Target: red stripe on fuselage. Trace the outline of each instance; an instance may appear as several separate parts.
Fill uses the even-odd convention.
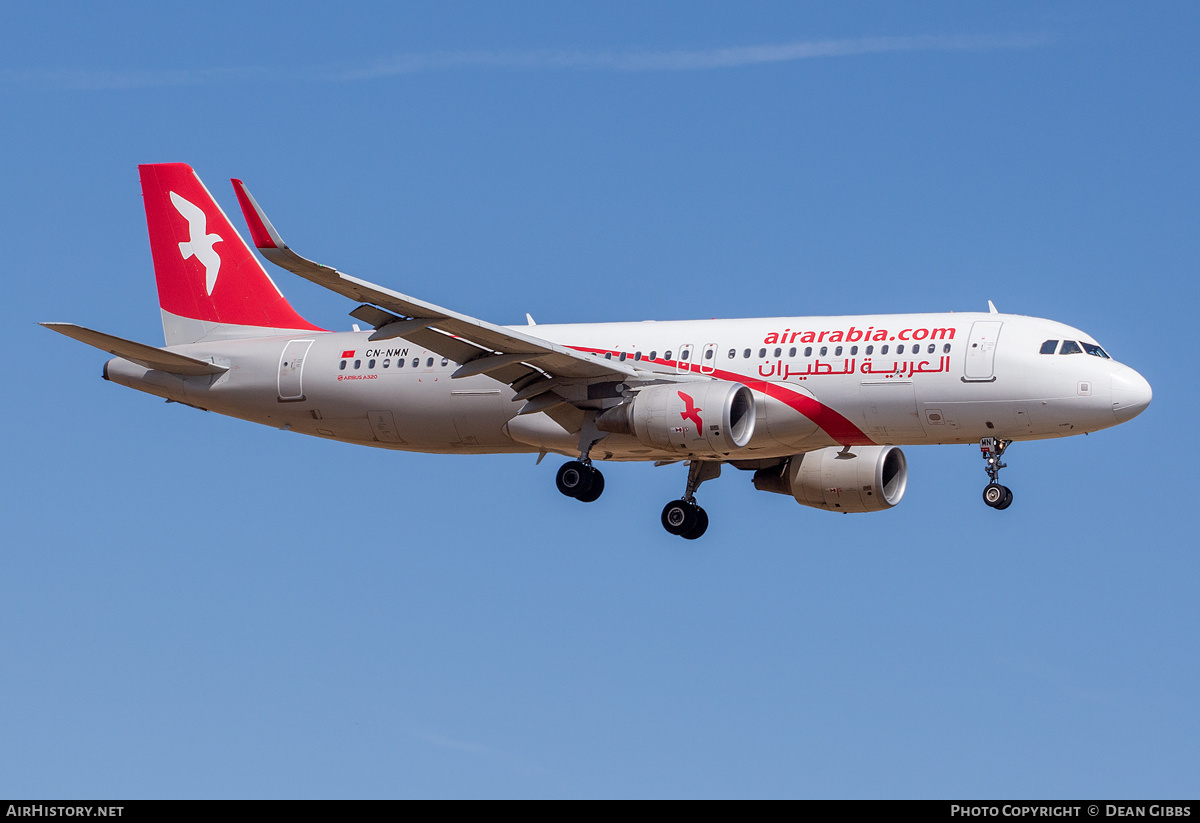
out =
[[[759,378],[751,378],[732,372],[714,369],[711,376],[744,384],[753,391],[760,392],[784,403],[812,421],[838,443],[842,445],[874,445],[873,441],[862,431],[843,415],[813,398],[794,390],[782,383],[765,381]],[[617,351],[571,346],[574,350],[591,353],[620,355]],[[649,362],[678,369],[678,361],[657,359]],[[686,364],[685,368],[689,373],[703,374],[697,364]]]
[[[732,373],[722,373],[717,370],[724,378],[740,382],[752,389],[779,400],[811,420],[841,445],[874,445],[873,441],[847,418],[831,408],[808,396],[790,389],[784,384],[759,380],[746,379]]]

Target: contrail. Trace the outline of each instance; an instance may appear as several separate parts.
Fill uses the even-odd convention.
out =
[[[364,67],[344,71],[337,79],[350,80],[431,71],[470,68],[524,69],[528,70],[575,69],[629,72],[660,72],[709,70],[828,57],[840,57],[891,52],[920,51],[975,51],[1028,48],[1044,45],[1050,39],[1044,34],[1016,34],[995,36],[938,36],[880,37],[797,42],[691,51],[627,52],[532,51],[526,52],[440,52],[402,55]]]
[[[423,732],[412,732],[413,736],[417,739],[436,746],[442,748],[474,755],[504,764],[514,771],[528,775],[534,775],[541,774],[542,770],[511,755],[482,744],[472,742],[456,740],[435,734]]]
[[[955,51],[971,52],[1036,48],[1050,42],[1050,36],[1036,32],[999,35],[930,35],[834,39],[696,50],[601,52],[560,50],[508,51],[444,51],[402,54],[358,64],[328,64],[306,67],[278,68],[257,66],[146,71],[69,69],[0,71],[0,87],[21,90],[118,90],[245,83],[323,82],[328,83],[359,82],[402,75],[463,70],[549,71],[568,70],[635,73],[705,71],[815,59],[902,52]]]

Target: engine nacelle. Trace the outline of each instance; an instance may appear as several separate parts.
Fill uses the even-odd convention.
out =
[[[753,436],[755,425],[755,403],[753,393],[746,385],[725,381],[706,381],[653,386],[640,390],[630,402],[607,410],[596,419],[598,430],[633,435],[641,442],[648,446],[681,454],[727,454],[744,447]]]
[[[792,456],[782,466],[757,470],[752,480],[758,490],[791,495],[802,505],[842,512],[864,512],[879,511],[893,507],[902,499],[907,484],[907,463],[902,451],[894,446],[855,446],[846,451],[836,446]]]

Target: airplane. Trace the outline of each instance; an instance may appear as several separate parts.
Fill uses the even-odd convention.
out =
[[[704,534],[710,519],[695,497],[700,484],[719,476],[724,465],[751,472],[756,489],[790,496],[803,506],[844,513],[890,510],[905,494],[909,470],[901,445],[978,443],[988,477],[983,502],[998,511],[1010,507],[1014,494],[998,480],[1010,443],[1094,432],[1129,420],[1149,406],[1153,390],[1140,373],[1116,361],[1087,333],[1054,321],[990,311],[979,312],[546,325],[500,326],[353,277],[299,255],[286,244],[242,181],[231,180],[255,246],[268,261],[360,304],[349,314],[371,330],[330,331],[309,323],[294,310],[191,167],[175,163],[139,166],[166,346],[147,345],[65,322],[41,325],[114,355],[103,367],[103,378],[174,402],[316,437],[396,450],[455,454],[526,453],[566,455],[555,477],[559,492],[582,502],[594,502],[605,489],[600,460],[687,464],[685,492],[665,505],[660,520],[669,533],[693,540]]]

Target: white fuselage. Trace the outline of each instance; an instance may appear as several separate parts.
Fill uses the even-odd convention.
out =
[[[1149,401],[1149,385],[1132,368],[1090,352],[1040,354],[1046,340],[1095,344],[1090,335],[1055,321],[993,313],[954,313],[555,325],[532,327],[541,338],[678,380],[720,380],[743,384],[753,390],[758,422],[749,443],[734,454],[696,454],[695,458],[747,460],[787,456],[835,445],[969,443],[985,437],[1026,440],[1078,434],[1112,426],[1139,413]],[[370,342],[370,332],[326,332],[194,343],[171,350],[229,367],[221,375],[185,377],[148,369],[119,358],[108,362],[105,375],[115,382],[201,408],[297,432],[383,448],[442,453],[555,452],[578,455],[579,431],[546,410],[518,415],[524,405],[511,388],[484,375],[451,378],[459,365],[399,338]],[[628,434],[608,434],[590,450],[594,459],[629,460],[679,459],[678,453],[658,450]],[[582,416],[589,389],[583,385],[568,412]],[[609,388],[609,396],[629,391],[617,383]]]

